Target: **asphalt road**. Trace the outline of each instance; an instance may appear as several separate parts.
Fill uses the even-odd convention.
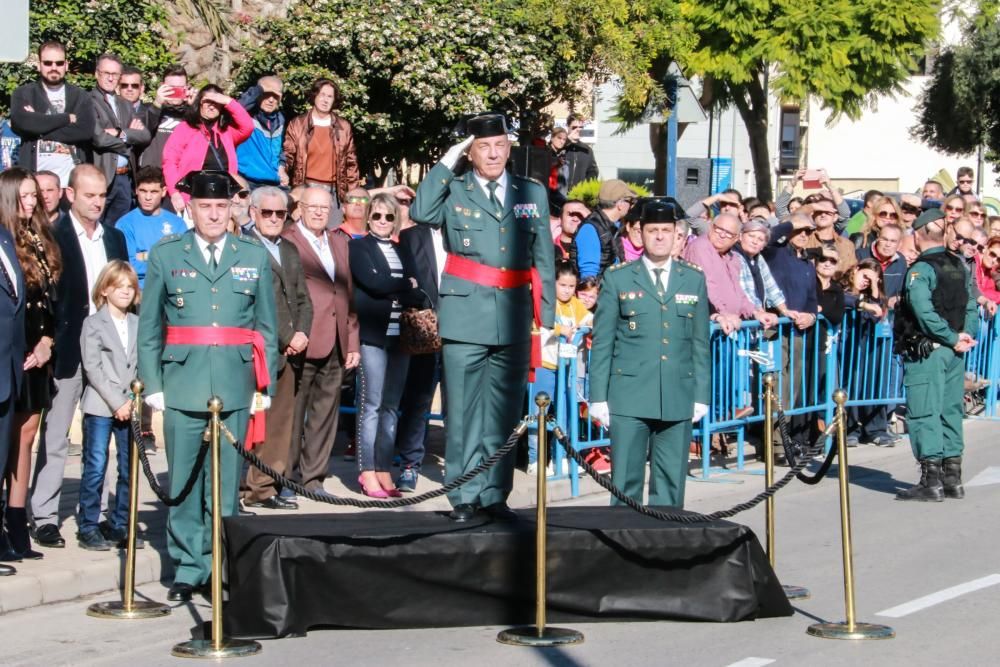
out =
[[[494,641],[499,627],[393,631],[318,630],[305,637],[264,642],[260,656],[238,660],[234,664],[375,666],[386,664],[450,666],[469,665],[697,665],[754,667],[765,665],[998,665],[1000,658],[1000,425],[981,421],[967,423],[966,481],[972,483],[964,500],[932,504],[894,502],[893,490],[915,480],[918,472],[907,446],[888,449],[865,447],[850,450],[857,620],[891,625],[897,638],[883,641],[838,641],[807,637],[806,628],[815,621],[842,621],[845,615],[835,466],[829,479],[811,488],[796,482],[778,495],[777,572],[783,583],[809,587],[813,597],[795,604],[796,614],[789,618],[730,624],[645,622],[581,624],[575,627],[586,635],[585,644],[561,649],[534,649],[505,646]],[[178,606],[166,619],[130,622],[92,619],[84,614],[88,600],[42,606],[2,616],[0,665],[163,665],[180,663],[169,655],[171,646],[190,637],[192,629],[210,616],[210,608],[199,598],[196,604]],[[729,475],[729,483],[691,483],[688,488],[688,508],[703,511],[721,509],[752,496],[763,484],[759,475]],[[763,537],[763,510],[756,509],[738,517]],[[166,589],[161,585],[146,585],[139,593],[163,601]],[[606,496],[594,495],[560,504],[605,504]],[[114,599],[113,592],[95,599]]]

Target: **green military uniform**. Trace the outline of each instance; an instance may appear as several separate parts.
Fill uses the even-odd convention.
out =
[[[649,499],[650,505],[683,506],[694,403],[710,403],[709,306],[705,280],[700,268],[678,259],[671,260],[665,290],[656,286],[644,259],[611,267],[605,272],[596,312],[590,370],[590,403],[608,402],[610,411],[612,482],[632,498],[642,502],[647,453],[651,461]]]
[[[275,304],[268,252],[255,240],[227,235],[219,244],[218,267],[210,269],[192,231],[183,234],[164,237],[150,251],[138,332],[138,370],[147,395],[163,392],[166,407],[164,417],[171,495],[179,493],[193,468],[210,415],[206,406],[212,395],[221,397],[224,407],[222,418],[227,427],[242,442],[249,417],[249,406],[256,388],[250,345],[164,345],[165,326],[235,327],[257,330],[264,337],[269,374],[268,391],[272,391],[277,367]],[[208,581],[210,573],[211,533],[211,505],[210,460],[206,460],[202,473],[186,501],[168,511],[168,550],[176,565],[175,581],[196,586]],[[224,515],[234,515],[237,510],[237,491],[240,474],[239,456],[226,442],[222,448],[222,494]]]
[[[494,288],[444,273],[441,279],[439,317],[447,411],[446,434],[446,482],[459,477],[501,447],[522,415],[529,362],[532,303],[531,287]],[[457,177],[448,166],[438,163],[420,184],[409,214],[415,221],[442,227],[445,251],[503,271],[537,268],[542,282],[542,326],[551,327],[554,316],[554,258],[546,189],[537,182],[507,173],[503,199],[493,200],[471,171]],[[513,457],[509,457],[494,468],[448,495],[453,505],[474,505],[483,507],[506,502],[513,483]]]
[[[943,246],[925,251],[909,269],[905,281],[905,301],[912,313],[921,332],[933,341],[936,347],[925,360],[905,360],[904,384],[907,392],[907,426],[914,456],[921,461],[929,459],[946,459],[962,456],[964,448],[963,433],[964,354],[952,350],[962,332],[975,336],[978,326],[978,312],[971,284],[971,277],[966,270],[965,281],[967,299],[957,307],[964,308],[964,321],[962,329],[956,331],[935,307],[932,296],[938,285],[938,275],[927,259],[947,251]]]

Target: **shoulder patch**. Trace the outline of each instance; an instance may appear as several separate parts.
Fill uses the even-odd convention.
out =
[[[534,178],[517,174],[511,174],[513,179],[533,184],[542,187],[546,187],[540,181]]]
[[[636,260],[632,260],[625,262],[621,263],[612,265],[607,267],[606,271],[614,272],[631,265],[635,263]]]
[[[158,241],[154,245],[154,247],[178,241],[182,238],[182,234],[170,234],[163,237]]]
[[[237,237],[236,236],[237,240],[256,246],[262,246],[259,240],[251,235],[247,234],[242,234]]]
[[[704,271],[700,266],[687,261],[682,259],[678,259],[674,261],[676,261],[680,264],[684,266],[695,270],[703,273]]]

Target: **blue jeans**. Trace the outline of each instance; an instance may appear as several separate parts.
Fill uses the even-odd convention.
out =
[[[83,420],[83,443],[81,480],[79,496],[78,529],[81,535],[98,529],[100,520],[102,489],[108,464],[110,437],[114,435],[117,452],[117,480],[114,506],[108,508],[108,519],[114,529],[122,528],[126,525],[129,497],[129,482],[128,477],[130,444],[129,422],[85,413]]]
[[[401,415],[397,428],[396,444],[401,458],[401,468],[410,468],[419,471],[425,454],[425,442],[427,430],[426,413],[430,411],[435,391],[440,375],[440,353],[415,355],[410,358],[404,392],[400,403]]]
[[[398,337],[386,337],[386,348],[361,344],[361,361],[359,369],[360,391],[357,402],[359,410],[357,424],[357,460],[360,471],[390,471],[399,415],[399,404],[405,385],[410,356],[401,351]]]
[[[538,407],[535,403],[535,398],[539,392],[546,392],[551,400],[549,412],[554,414],[556,401],[562,398],[562,396],[556,397],[556,392],[557,371],[538,367],[535,371],[535,380],[530,386],[528,405],[528,414],[537,414]],[[537,463],[537,432],[528,434],[528,463]]]

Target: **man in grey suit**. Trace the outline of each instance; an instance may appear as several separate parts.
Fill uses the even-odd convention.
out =
[[[133,183],[132,172],[135,162],[133,148],[149,144],[151,135],[149,129],[136,115],[132,105],[122,97],[116,94],[117,87],[123,68],[121,60],[113,54],[103,54],[97,60],[95,73],[97,85],[90,93],[96,116],[95,130],[93,140],[94,164],[102,170],[108,183],[107,200],[102,222],[113,227],[119,218],[132,208]]]
[[[268,465],[283,475],[290,469],[289,462],[295,404],[301,380],[303,353],[307,346],[313,318],[313,310],[300,257],[295,245],[280,238],[290,205],[285,191],[273,186],[263,186],[253,190],[250,211],[253,227],[250,233],[269,251],[275,296],[279,360],[276,389],[272,401],[266,426],[266,440],[254,450]],[[281,489],[272,478],[251,467],[247,475],[247,489],[243,497],[246,506],[291,510],[299,508],[295,501],[280,495]]]
[[[25,327],[24,320],[25,308],[23,276],[17,260],[13,238],[6,228],[0,225],[0,469],[5,469],[11,442],[14,405],[19,394],[25,356]],[[8,576],[17,573],[14,567],[0,563],[0,576]]]

